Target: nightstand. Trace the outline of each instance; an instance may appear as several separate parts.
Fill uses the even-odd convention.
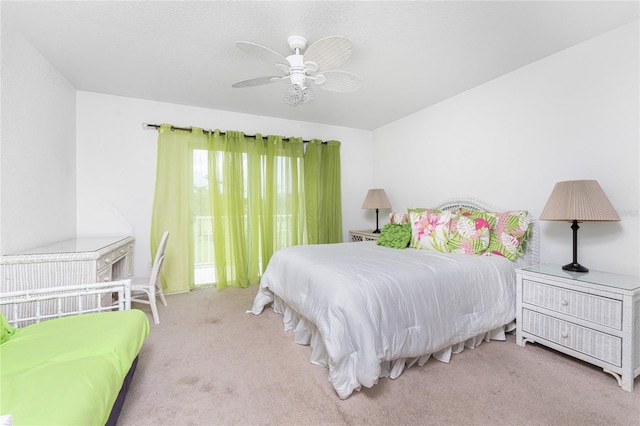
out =
[[[350,241],[352,242],[375,241],[377,241],[381,233],[374,233],[371,231],[349,231],[350,237]]]
[[[517,270],[516,329],[516,344],[524,347],[528,341],[541,344],[600,367],[606,372],[613,375],[624,390],[633,391],[634,378],[640,375],[640,277],[595,271],[585,273],[565,271],[560,266],[543,264]]]

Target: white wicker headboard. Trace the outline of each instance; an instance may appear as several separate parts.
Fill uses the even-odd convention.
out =
[[[539,250],[540,232],[538,220],[529,215],[532,221],[532,232],[528,239],[524,248],[524,256],[516,261],[518,267],[522,267],[539,264]],[[513,210],[523,210],[521,209],[508,209],[498,208],[481,201],[471,198],[454,198],[439,204],[436,208],[442,210],[456,210],[460,208],[468,208],[476,210],[499,212]]]

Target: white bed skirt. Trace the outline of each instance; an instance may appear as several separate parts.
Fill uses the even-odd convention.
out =
[[[426,250],[397,250],[366,243],[297,246],[283,249],[274,254],[263,276],[251,312],[257,316],[271,302],[274,311],[284,315],[285,329],[294,331],[296,343],[311,345],[311,362],[329,367],[329,380],[342,400],[361,387],[372,387],[383,377],[397,378],[408,365],[423,364],[431,357],[447,362],[452,354],[490,339],[504,339],[505,326],[515,320],[515,265],[507,259],[499,256],[475,256],[447,254]]]
[[[282,299],[275,295],[270,295],[273,299],[272,307],[275,312],[283,315],[283,322],[285,331],[294,331],[294,343],[310,346],[311,350],[310,362],[314,364],[324,366],[330,369],[329,381],[333,384],[340,398],[345,399],[354,391],[359,391],[363,384],[367,387],[371,387],[377,383],[377,379],[372,383],[361,383],[355,367],[355,360],[347,364],[348,371],[337,372],[331,371],[330,364],[325,346],[316,326],[287,305]],[[452,355],[461,353],[466,348],[473,349],[482,343],[492,340],[506,341],[506,333],[515,329],[515,320],[508,324],[470,338],[465,341],[443,348],[437,352],[425,354],[418,357],[389,360],[381,360],[379,378],[387,377],[393,379],[399,378],[405,368],[409,368],[414,365],[423,366],[432,357],[439,361],[448,363]],[[333,383],[332,377],[339,377],[341,384]],[[258,315],[263,309],[259,312],[247,311]],[[261,292],[263,297],[268,297],[260,291],[258,299]]]

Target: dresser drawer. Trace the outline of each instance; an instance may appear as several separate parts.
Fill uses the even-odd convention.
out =
[[[129,253],[133,251],[133,243],[128,243],[128,244],[121,247],[111,253],[113,257],[110,261],[115,262],[120,259],[127,255]]]
[[[524,279],[522,283],[522,302],[541,307],[577,318],[620,330],[622,329],[622,301],[558,287]]]
[[[97,271],[99,271],[111,265],[113,254],[114,253],[110,252],[102,256],[98,259],[96,263],[96,267]]]
[[[523,309],[522,326],[523,331],[540,337],[544,339],[585,354],[618,367],[622,366],[622,339],[597,331],[526,309]]]
[[[99,273],[98,274],[96,278],[96,282],[107,282],[112,280],[112,270],[109,268],[104,270]]]

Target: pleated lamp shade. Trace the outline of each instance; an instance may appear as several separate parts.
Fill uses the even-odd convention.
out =
[[[620,221],[619,216],[596,180],[577,180],[571,181],[557,182],[540,216],[540,220],[551,221],[565,221],[572,222],[573,240],[573,259],[571,263],[565,265],[561,268],[568,271],[585,273],[590,270],[577,262],[577,232],[579,228],[578,222],[597,222]]]
[[[368,192],[361,209],[375,209],[392,208],[384,190],[385,189],[370,189]]]
[[[573,181],[557,182],[540,216],[540,220],[551,221],[576,221],[580,222],[603,221],[620,221],[620,218],[600,186],[596,180],[577,180]]]

